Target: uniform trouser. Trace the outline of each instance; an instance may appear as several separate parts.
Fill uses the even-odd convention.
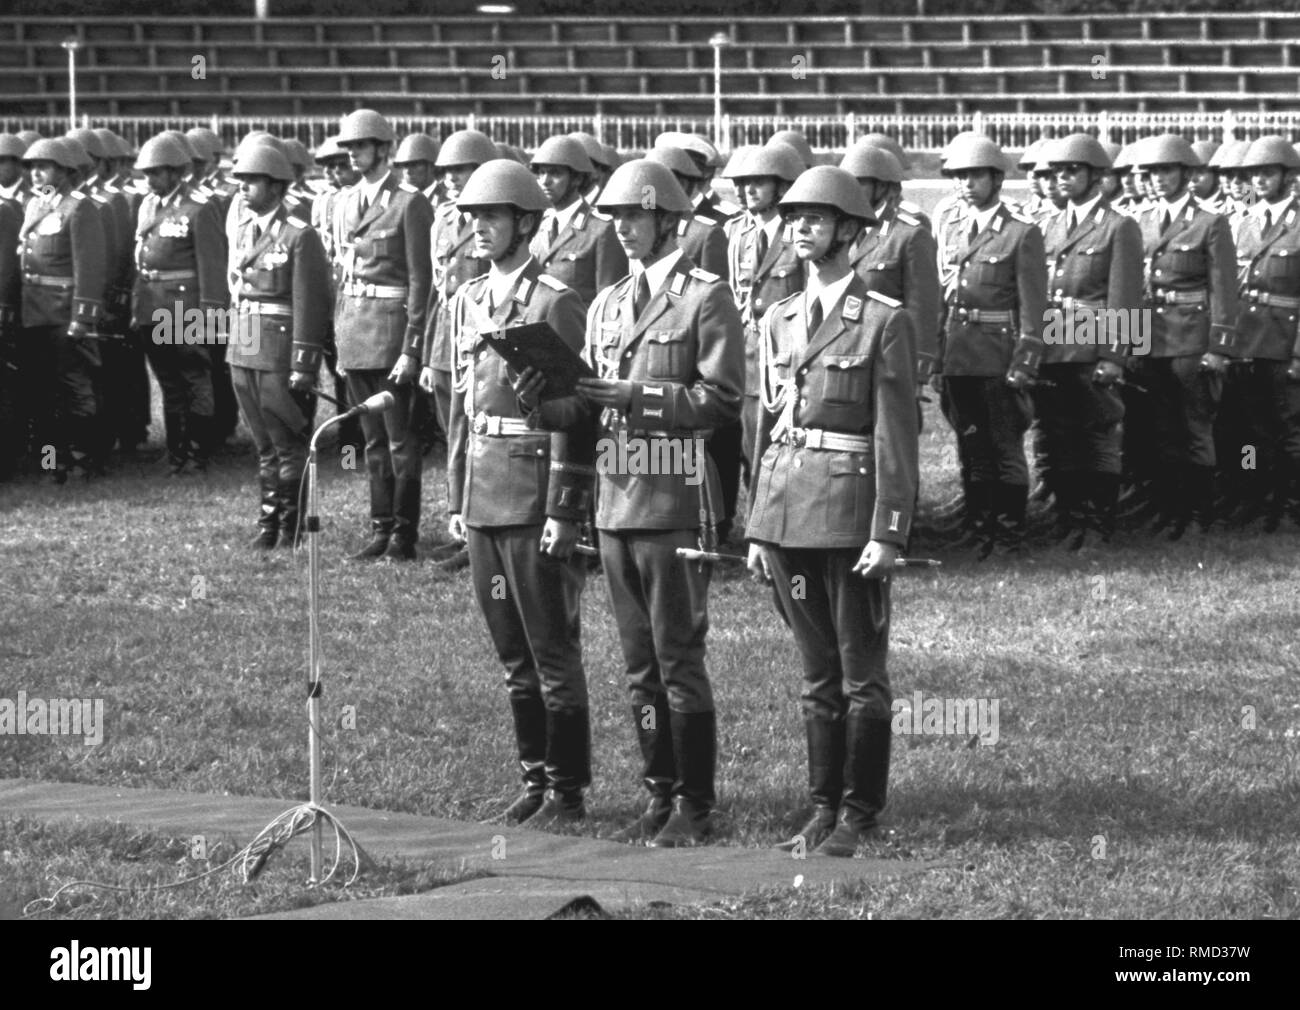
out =
[[[722,508],[716,518],[717,524],[730,523],[735,515],[743,459],[742,446],[742,429],[739,423],[735,422],[716,429],[707,443],[707,450],[713,461],[718,474]]]
[[[262,371],[234,365],[232,369],[232,384],[241,414],[252,435],[258,458],[260,480],[263,487],[277,487],[287,492],[297,490],[305,468],[311,421],[315,411],[315,397],[310,393],[290,390],[288,372]]]
[[[671,711],[688,714],[710,712],[715,708],[705,665],[705,643],[708,627],[707,599],[710,574],[708,565],[688,564],[675,554],[678,547],[698,547],[695,530],[613,532],[601,529],[599,535],[600,551],[625,662],[632,705],[653,707],[665,691]]]
[[[1300,459],[1294,445],[1288,448],[1287,419],[1290,381],[1287,376],[1289,362],[1259,359],[1231,363],[1215,425],[1215,441],[1216,453],[1222,472],[1244,492],[1262,496],[1273,481],[1279,467]]]
[[[212,380],[212,359],[207,344],[155,343],[148,328],[138,330],[150,365],[162,390],[164,413],[168,417],[192,415],[203,418],[212,418],[214,410],[214,400]]]
[[[1300,469],[1300,382],[1288,380],[1285,387],[1285,401],[1282,422],[1282,450],[1286,457],[1295,462]],[[1300,473],[1297,473],[1297,480],[1300,480]],[[1296,490],[1300,493],[1300,485]]]
[[[577,555],[564,562],[538,551],[543,524],[466,530],[473,589],[499,658],[506,667],[506,682],[511,700],[540,699],[551,711],[575,711],[588,709],[588,696],[580,642],[580,600],[585,580],[585,565]]]
[[[103,341],[103,403],[110,436],[120,443],[123,448],[131,448],[146,440],[150,416],[149,404],[150,396],[147,366],[138,330],[128,330],[123,338]]]
[[[1121,465],[1121,443],[1124,406],[1116,389],[1099,385],[1091,380],[1096,364],[1089,362],[1043,364],[1039,371],[1043,384],[1035,387],[1033,397],[1038,434],[1055,475],[1090,473],[1119,474]]]
[[[745,395],[741,407],[741,449],[743,473],[747,488],[752,485],[756,468],[757,461],[752,458],[755,450],[760,415],[760,397]]]
[[[800,700],[805,717],[838,720],[851,713],[868,718],[892,718],[891,693],[886,663],[890,620],[890,587],[887,579],[864,579],[851,571],[861,555],[861,548],[833,549],[793,549],[770,547],[775,605],[793,631],[804,667],[804,688]]]
[[[450,428],[450,414],[452,398],[452,372],[434,368],[434,390],[433,395],[437,420],[443,431],[449,438]]]
[[[97,436],[93,429],[97,411],[96,383],[102,363],[100,339],[66,336],[66,325],[31,327],[22,333],[19,354],[23,374],[21,412],[31,420],[32,448],[39,457],[44,455],[47,445],[55,449],[55,465],[62,468],[70,462],[71,451],[90,454],[97,448]]]
[[[344,404],[350,404],[346,380],[337,373],[338,352],[332,319],[326,330],[323,342],[323,358],[333,381],[334,398]],[[340,423],[338,431],[339,443],[349,445],[358,445],[362,444],[360,419],[354,417]],[[338,412],[344,412],[343,408],[338,408]]]
[[[1164,358],[1145,358],[1140,361],[1134,378],[1147,390],[1149,419],[1147,451],[1166,468],[1187,465],[1214,467],[1216,461],[1213,428],[1222,390],[1222,377],[1200,367],[1201,354]]]
[[[372,395],[385,390],[393,394],[396,402],[392,408],[380,414],[364,414],[361,418],[369,483],[372,520],[392,525],[391,532],[413,543],[417,541],[420,517],[422,460],[417,439],[411,427],[415,387],[409,383],[398,385],[388,380],[388,370],[348,370],[347,377],[350,399],[359,404]]]
[[[220,442],[233,433],[238,421],[238,406],[233,384],[232,367],[227,361],[227,344],[223,341],[208,346],[211,360],[211,378],[213,389],[213,415],[216,428],[215,436]]]
[[[984,482],[1023,486],[1028,484],[1028,468],[1023,447],[1023,439],[1032,411],[1027,393],[1010,388],[1001,375],[992,377],[944,376],[949,393],[953,425],[957,433],[959,449],[970,482]]]

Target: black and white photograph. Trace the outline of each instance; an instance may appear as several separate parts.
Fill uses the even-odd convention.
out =
[[[0,23],[0,913],[35,943],[21,970],[40,984],[94,981],[171,992],[163,920],[275,920],[273,939],[295,944],[293,920],[1073,920],[1091,939],[1068,957],[1081,986],[1171,983],[1228,993],[1267,977],[1268,921],[1300,919],[1300,11],[1294,0],[631,0],[233,0],[9,0]]]

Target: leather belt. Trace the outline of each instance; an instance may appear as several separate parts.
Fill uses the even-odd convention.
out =
[[[407,299],[408,289],[404,287],[379,285],[350,281],[342,285],[344,294],[353,297],[359,297],[393,299]]]
[[[1009,310],[984,310],[959,306],[955,306],[954,310],[960,319],[967,322],[976,323],[985,322],[999,324],[1012,324],[1014,320],[1014,313]]]
[[[247,299],[240,299],[237,304],[240,314],[292,316],[293,312],[291,305],[276,302]]]
[[[1102,301],[1091,301],[1068,296],[1051,299],[1052,305],[1065,311],[1070,312],[1081,309],[1086,311],[1101,312],[1107,309],[1106,303]]]
[[[873,451],[874,447],[872,436],[841,434],[820,429],[798,428],[790,428],[783,433],[779,441],[794,447],[836,452],[868,453]]]
[[[198,281],[198,274],[194,271],[164,270],[150,270],[141,268],[138,272],[140,278],[149,281]]]
[[[1152,301],[1169,304],[1204,304],[1208,302],[1208,291],[1203,290],[1189,291],[1162,289],[1155,289],[1152,294]]]
[[[23,273],[23,282],[35,286],[67,288],[74,288],[74,279],[70,276],[54,276]]]
[[[491,415],[481,412],[472,418],[471,425],[473,432],[493,437],[506,437],[535,434],[545,434],[539,429],[531,428],[526,421],[520,419]]]
[[[1249,301],[1259,304],[1289,309],[1300,309],[1300,297],[1289,297],[1255,289],[1249,289],[1245,292],[1245,296]]]

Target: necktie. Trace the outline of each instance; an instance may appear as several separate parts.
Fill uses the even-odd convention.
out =
[[[550,217],[550,220],[546,238],[546,243],[548,247],[555,244],[559,233],[558,216],[552,213]]]
[[[968,244],[973,243],[975,240],[979,232],[979,228],[977,220],[972,222],[968,235]]]
[[[1068,216],[1068,228],[1067,235],[1072,233],[1077,226],[1077,219],[1074,210],[1070,209]]]
[[[768,248],[768,240],[765,228],[760,228],[758,232],[756,247],[756,257],[755,266],[763,264]]]
[[[639,319],[644,311],[650,299],[648,280],[644,271],[637,275],[634,292],[634,321]]]
[[[1270,209],[1266,208],[1263,215],[1263,230],[1262,234],[1266,234],[1271,228],[1272,222]]]
[[[370,201],[363,192],[361,199],[360,208],[360,216],[364,217],[368,210],[370,205]]]
[[[823,321],[823,309],[821,297],[816,297],[813,301],[808,314],[808,335],[810,339],[817,331],[820,327]]]
[[[1171,222],[1171,217],[1167,209],[1163,212],[1161,228],[1161,234],[1162,234],[1169,229]]]

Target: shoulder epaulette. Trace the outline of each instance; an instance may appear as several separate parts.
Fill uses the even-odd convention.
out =
[[[730,217],[742,212],[744,208],[725,200],[719,200],[714,206],[716,210],[720,213]]]
[[[717,226],[717,222],[713,218],[698,214],[694,216],[694,220],[703,224],[710,226]]]
[[[1018,212],[1008,209],[1008,215],[1011,219],[1023,224],[1030,225],[1034,225],[1037,223],[1032,217],[1028,216],[1021,212]]]
[[[922,213],[922,208],[914,202],[906,200],[900,200],[898,204],[898,208],[909,213],[914,214]]]
[[[539,283],[557,292],[568,290],[568,286],[558,279],[548,274],[542,273],[537,278]]]
[[[107,205],[109,201],[107,196],[97,192],[90,194],[92,201],[102,205]]]
[[[199,203],[204,204],[208,203],[209,197],[207,193],[197,190],[191,190],[189,194],[190,198]]]
[[[70,196],[76,199],[83,200],[86,198],[86,194],[83,192],[74,190],[70,194]]]
[[[689,271],[690,275],[695,278],[710,283],[721,281],[720,275],[710,272],[699,267],[695,267]]]
[[[299,229],[307,227],[307,223],[298,218],[291,215],[285,219],[286,223],[291,226]]]
[[[874,290],[867,290],[867,296],[886,305],[891,308],[897,309],[902,307],[903,303],[898,300],[880,293]]]
[[[398,188],[404,192],[413,193],[421,192],[418,188],[405,182],[398,183]]]
[[[604,221],[612,221],[612,217],[609,215],[602,212],[593,206],[590,211],[590,213],[593,218]]]
[[[920,220],[911,214],[900,210],[895,216],[897,220],[901,221],[906,224],[917,227],[921,226]]]

